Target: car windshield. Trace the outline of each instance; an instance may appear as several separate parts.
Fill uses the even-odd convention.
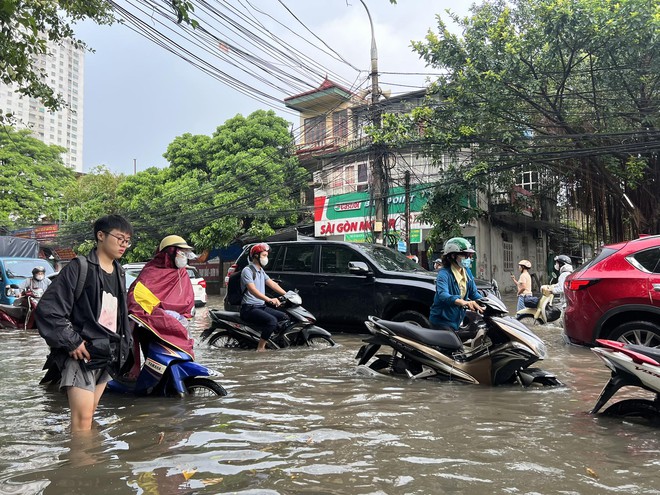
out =
[[[136,268],[128,267],[130,268],[126,268],[126,275],[134,278],[138,278],[137,277],[142,269],[142,267],[134,267]]]
[[[52,274],[54,271],[52,267],[48,263],[44,262],[40,264],[37,263],[33,260],[23,260],[16,259],[12,260],[5,260],[4,264],[7,275],[10,278],[21,278],[26,279],[32,277],[32,270],[37,266],[43,266],[46,271],[46,275]]]
[[[373,259],[383,270],[403,272],[428,272],[424,268],[399,252],[383,246],[372,244],[359,244],[359,248]]]

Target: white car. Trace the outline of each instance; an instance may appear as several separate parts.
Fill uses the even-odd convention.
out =
[[[195,306],[203,306],[207,303],[206,283],[205,279],[199,275],[198,269],[192,266],[188,266],[186,269],[192,283],[195,300]],[[140,262],[138,263],[130,263],[122,266],[126,270],[127,284],[128,288],[139,274],[146,262]]]

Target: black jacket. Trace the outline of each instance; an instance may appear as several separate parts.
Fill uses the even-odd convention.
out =
[[[93,357],[90,367],[106,367],[113,377],[122,374],[132,367],[132,340],[126,303],[125,272],[117,261],[113,261],[115,272],[119,274],[118,326],[117,333],[111,332],[98,323],[101,311],[103,279],[96,250],[94,248],[87,257],[88,269],[83,292],[76,302],[75,292],[81,268],[80,260],[75,259],[65,266],[54,281],[43,294],[35,312],[35,321],[40,334],[52,350],[45,365],[50,370],[44,381],[51,381],[57,379],[70,352],[76,349],[84,341],[93,347]]]

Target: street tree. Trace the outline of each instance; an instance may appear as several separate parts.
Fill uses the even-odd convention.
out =
[[[413,43],[413,47],[430,66],[445,74],[432,84],[430,104],[401,119],[386,118],[379,139],[389,142],[422,141],[427,152],[460,157],[461,152],[469,154],[469,160],[455,159],[437,193],[449,199],[458,182],[468,188],[510,188],[520,170],[538,170],[548,189],[537,193],[561,199],[564,205],[582,210],[593,222],[596,243],[618,240],[644,232],[660,232],[660,197],[657,193],[660,176],[658,153],[660,146],[660,4],[643,0],[492,0],[473,6],[469,18],[449,14],[462,34],[457,35],[438,17],[438,32],[430,31],[425,40]],[[434,201],[438,208],[449,207],[442,201]],[[440,210],[426,212],[431,220]]]
[[[79,252],[86,252],[91,245],[92,235],[92,226],[96,219],[111,213],[121,213],[121,203],[117,196],[118,187],[125,180],[126,176],[122,174],[114,174],[105,165],[98,165],[85,174],[81,175],[72,183],[62,190],[60,221],[60,229],[58,233],[58,244],[63,247],[69,247]]]
[[[112,3],[105,0],[69,0],[65,1],[51,0],[8,0],[0,3],[0,81],[8,85],[15,84],[19,94],[41,100],[49,110],[55,111],[63,107],[65,103],[61,95],[56,94],[52,87],[47,84],[45,74],[36,57],[48,53],[48,41],[58,44],[68,41],[78,48],[88,49],[83,40],[77,38],[74,32],[74,24],[84,20],[90,20],[101,25],[110,24],[115,21]],[[194,5],[188,0],[154,0],[146,3],[167,3],[179,21],[196,27],[198,23],[189,17]],[[12,116],[0,112],[0,121],[11,122]]]
[[[241,235],[247,234],[260,238],[270,235],[277,229],[298,222],[301,218],[300,194],[308,176],[292,153],[292,139],[287,122],[272,111],[259,110],[246,117],[238,115],[228,120],[210,136],[185,134],[174,139],[164,155],[171,165],[164,169],[151,169],[126,178],[119,190],[119,196],[124,198],[123,208],[134,223],[141,241],[153,246],[161,237],[168,234],[182,235],[200,249],[229,244]]]
[[[63,165],[62,154],[66,149],[53,145],[47,145],[30,135],[30,130],[16,130],[3,125],[0,129],[0,225],[10,230],[15,228],[29,226],[39,223],[44,219],[56,220],[59,216],[62,203],[62,193],[67,186],[75,182],[74,172]]]

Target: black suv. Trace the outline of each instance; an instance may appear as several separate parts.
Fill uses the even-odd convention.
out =
[[[270,242],[269,264],[265,272],[286,290],[298,289],[306,309],[312,312],[320,323],[326,326],[363,330],[364,321],[371,315],[396,321],[406,321],[429,327],[429,310],[435,295],[435,273],[426,270],[402,254],[384,246],[373,244],[318,240],[307,241]],[[227,277],[236,271],[240,271],[248,264],[248,253],[252,245],[247,245],[235,263],[229,270]],[[477,280],[478,289],[485,294],[492,289],[489,283]],[[224,305],[226,310],[239,311],[238,306],[231,306],[225,298]]]

